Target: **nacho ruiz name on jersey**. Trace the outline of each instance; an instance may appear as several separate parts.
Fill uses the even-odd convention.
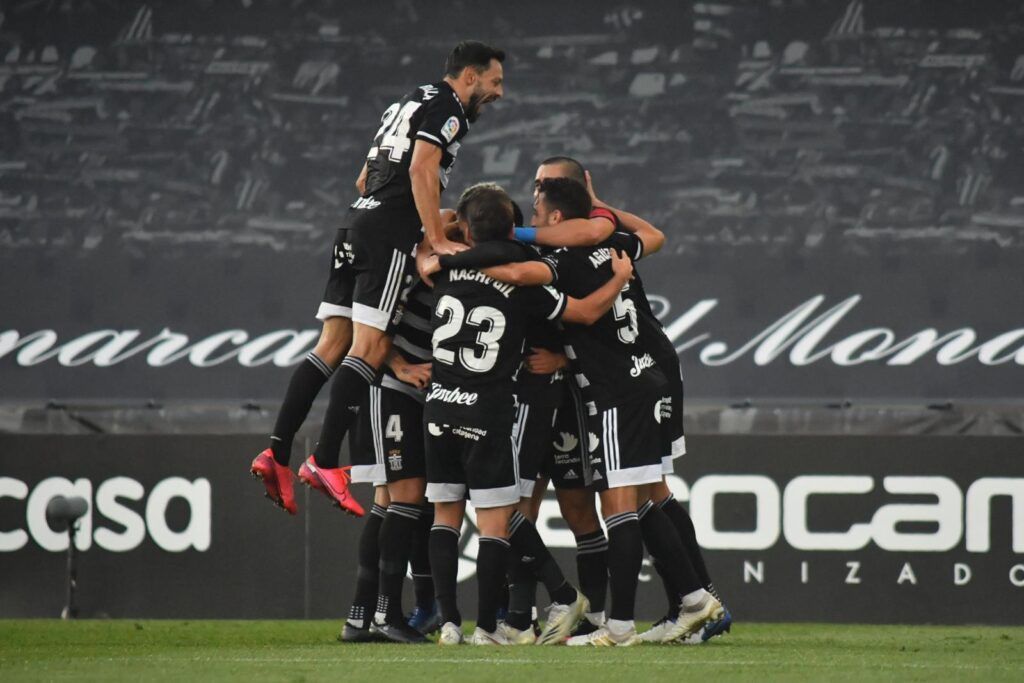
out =
[[[711,367],[727,366],[749,356],[758,367],[787,361],[795,367],[828,362],[842,367],[878,362],[890,366],[908,366],[930,358],[943,367],[974,360],[989,367],[1009,363],[1024,365],[1024,328],[1015,328],[981,341],[973,328],[965,326],[948,330],[926,328],[900,338],[889,328],[879,327],[850,332],[838,329],[845,316],[863,301],[860,295],[851,296],[823,311],[827,299],[821,294],[805,301],[745,340],[716,340],[712,332],[702,331],[697,325],[710,322],[709,316],[719,303],[718,299],[701,299],[682,314],[673,318],[668,300],[658,295],[650,298],[679,354],[694,349],[703,365]],[[281,368],[299,363],[314,346],[321,332],[317,329],[298,330],[282,329],[255,335],[241,329],[218,331],[195,340],[186,334],[166,328],[147,338],[140,329],[100,329],[62,340],[54,329],[44,329],[22,334],[16,330],[0,331],[0,360],[12,355],[17,366],[30,367],[53,361],[65,367],[89,365],[107,367],[142,357],[148,366],[160,367],[182,362],[204,369],[233,361],[246,368],[270,364]],[[476,271],[457,269],[465,279],[477,279],[509,293],[515,287],[492,281]]]

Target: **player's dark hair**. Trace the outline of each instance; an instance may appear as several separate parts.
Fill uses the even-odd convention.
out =
[[[492,59],[502,63],[505,59],[505,52],[478,41],[469,40],[458,43],[447,57],[445,65],[445,75],[456,79],[466,67],[473,67],[478,73],[482,73],[488,69]]]
[[[513,216],[514,226],[521,226],[525,225],[524,220],[524,215],[518,203],[513,200],[512,201]]]
[[[476,242],[483,242],[508,238],[514,223],[513,202],[505,190],[494,183],[480,183],[467,188],[461,195],[456,208],[459,218],[467,222],[472,239]]]
[[[547,207],[551,210],[560,210],[564,219],[587,218],[592,210],[592,200],[585,186],[567,177],[559,177],[557,178],[545,178],[538,183],[537,189]]]
[[[565,156],[554,156],[543,160],[540,165],[552,165],[556,164],[564,166],[568,172],[566,177],[586,186],[586,181],[585,170],[582,164],[577,160],[573,158]]]

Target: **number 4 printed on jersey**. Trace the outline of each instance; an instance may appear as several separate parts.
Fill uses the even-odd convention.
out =
[[[411,141],[408,136],[411,118],[423,103],[411,101],[400,107],[400,103],[396,103],[390,106],[384,113],[381,120],[381,125],[374,137],[375,140],[379,138],[378,148],[371,151],[370,158],[375,158],[378,150],[387,150],[389,159],[393,162],[400,162],[403,156],[411,148]]]

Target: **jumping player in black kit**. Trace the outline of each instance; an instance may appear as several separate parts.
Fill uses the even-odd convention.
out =
[[[512,431],[514,408],[512,377],[521,362],[525,323],[530,316],[548,320],[563,319],[589,325],[607,310],[632,271],[627,259],[614,259],[614,277],[584,300],[571,299],[550,288],[522,288],[500,282],[475,269],[449,269],[436,274],[433,346],[434,370],[425,411],[427,454],[427,496],[435,505],[435,525],[430,538],[431,564],[443,623],[440,642],[453,645],[462,641],[461,620],[455,599],[459,531],[467,495],[476,509],[481,542],[478,557],[479,601],[478,626],[470,641],[475,644],[509,644],[498,628],[494,617],[510,553],[538,557],[547,552],[532,525],[510,532],[509,521],[521,494]],[[505,241],[511,246],[512,206],[506,192],[494,186],[477,186],[468,190],[460,201],[459,214],[467,220],[470,242]],[[586,598],[567,585],[559,572],[558,585],[548,585],[556,602],[559,591],[571,593],[570,615],[563,623],[566,632],[586,609]]]
[[[412,253],[421,236],[421,227],[436,253],[451,253],[464,247],[445,238],[440,213],[440,194],[446,185],[459,148],[483,105],[502,97],[504,52],[472,40],[457,44],[446,60],[444,80],[417,88],[386,109],[356,184],[361,196],[351,205],[336,236],[327,286],[317,317],[323,321],[323,330],[317,346],[293,374],[268,447],[252,462],[251,473],[263,480],[268,498],[295,515],[292,471],[288,467],[292,442],[320,388],[337,369],[316,452],[299,469],[299,479],[323,493],[345,511],[361,517],[363,509],[348,492],[348,473],[338,465],[341,443],[389,352],[400,296],[411,270]]]

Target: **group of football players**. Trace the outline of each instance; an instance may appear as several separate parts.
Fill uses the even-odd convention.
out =
[[[699,643],[728,630],[732,620],[712,585],[689,516],[665,484],[674,459],[685,452],[682,419],[683,388],[677,352],[650,308],[634,262],[661,249],[665,235],[638,216],[606,205],[595,197],[590,176],[578,161],[562,156],[545,159],[537,170],[530,222],[501,187],[483,182],[465,190],[454,211],[441,209],[440,197],[463,139],[483,106],[503,96],[503,51],[468,40],[449,53],[443,81],[417,88],[386,110],[356,184],[359,192],[336,235],[328,284],[317,317],[324,322],[320,340],[292,375],[270,444],[251,464],[271,500],[295,515],[291,444],[318,392],[334,376],[317,449],[299,468],[298,477],[346,512],[362,517],[366,512],[349,491],[350,483],[373,483],[375,494],[359,543],[357,583],[341,640],[419,643],[436,630],[443,646],[465,642],[457,598],[459,551],[467,498],[475,511],[478,612],[470,644],[548,644],[626,646],[642,642]],[[568,582],[534,525],[548,483],[554,486],[561,512],[577,541],[578,588]],[[645,546],[666,589],[667,614],[648,631],[636,632],[634,604]],[[402,609],[403,582],[411,567],[416,604],[410,617]],[[536,609],[536,585],[542,582],[551,601],[541,625]],[[341,442],[350,430],[351,467],[339,467]]]

